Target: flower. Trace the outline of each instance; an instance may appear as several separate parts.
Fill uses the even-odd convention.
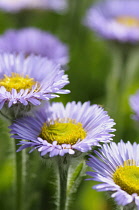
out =
[[[90,155],[89,162],[88,160],[87,165],[91,167],[93,170],[93,172],[88,172],[86,173],[93,177],[88,180],[94,180],[103,183],[93,186],[93,189],[95,189],[98,191],[107,191],[111,192],[111,197],[114,198],[118,205],[120,205],[124,206],[129,204],[130,205],[132,204],[137,206],[139,208],[139,173],[139,144],[135,143],[133,145],[129,142],[125,143],[122,140],[117,144],[113,142],[109,144],[111,145],[105,144],[104,144],[102,148],[98,151],[94,151],[97,156],[97,157]],[[134,208],[129,208],[132,209]]]
[[[139,41],[139,1],[135,0],[130,1],[128,0],[114,0],[112,1],[108,0],[97,4],[96,5],[91,7],[88,11],[85,20],[85,25],[86,25],[91,29],[95,31],[101,36],[106,39],[115,40],[119,41],[120,42],[129,42],[133,43]]]
[[[76,151],[85,152],[92,149],[92,146],[98,146],[100,142],[109,142],[113,139],[110,137],[115,136],[109,132],[112,132],[116,130],[111,127],[116,123],[107,115],[107,112],[97,105],[92,105],[88,102],[81,104],[81,102],[76,103],[74,102],[70,102],[65,106],[61,103],[54,103],[48,105],[44,108],[37,112],[36,112],[34,117],[27,117],[16,120],[16,122],[10,126],[14,138],[19,139],[24,139],[29,141],[20,141],[19,145],[23,145],[17,150],[20,151],[28,147],[33,147],[32,152],[35,148],[40,152],[42,157],[48,153],[50,157],[56,156],[58,155],[62,156],[67,153],[71,154],[75,154]]]
[[[139,103],[138,105],[139,99],[139,91],[137,91],[137,93],[131,96],[130,97],[129,102],[130,100],[130,105],[132,109],[135,113],[135,115],[133,115],[133,119],[136,120],[138,120],[139,122]]]
[[[40,55],[44,57],[48,57],[48,58],[53,60],[58,63],[63,65],[67,64],[68,60],[68,50],[67,46],[62,43],[53,35],[47,32],[45,32],[35,28],[23,28],[25,29],[17,30],[7,30],[4,34],[0,36],[0,52],[20,53],[21,52],[25,53],[27,55],[31,54]]]
[[[20,10],[27,9],[41,9],[45,10],[45,9],[58,11],[62,11],[67,9],[67,4],[66,0],[16,0],[12,1],[10,0],[1,0],[0,3],[0,9],[10,12],[19,12]]]
[[[67,10],[68,4],[67,5],[67,0],[47,0],[46,4],[45,2],[46,7],[50,8],[51,10],[62,11],[63,11]],[[39,2],[40,2],[40,0],[36,0]],[[43,5],[41,7],[43,10]],[[33,1],[35,0],[31,0]]]
[[[16,12],[20,10],[25,8],[28,0],[17,0],[13,1],[9,0],[1,0],[0,3],[0,9],[3,10],[11,12]]]
[[[68,79],[63,70],[61,70],[60,65],[56,64],[48,59],[33,55],[26,57],[22,54],[19,53],[18,55],[10,54],[4,53],[6,54],[0,54],[0,108],[1,110],[5,103],[9,107],[16,104],[21,104],[26,105],[30,104],[37,105],[41,104],[41,100],[48,100],[57,96],[58,93],[62,93],[65,94],[70,92],[67,90],[61,90],[65,85],[69,83]]]

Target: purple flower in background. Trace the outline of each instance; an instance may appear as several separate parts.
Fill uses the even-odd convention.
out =
[[[102,182],[103,183],[93,186],[93,189],[95,189],[98,191],[107,191],[111,193],[111,197],[114,198],[118,205],[122,205],[123,206],[128,205],[131,207],[126,209],[133,209],[136,205],[138,210],[139,208],[139,144],[135,143],[133,145],[129,142],[125,143],[122,140],[121,142],[117,144],[113,142],[108,145],[109,144],[104,144],[102,148],[98,151],[94,151],[97,156],[97,157],[90,155],[89,162],[88,160],[87,165],[91,167],[93,171],[92,172],[88,172],[86,173],[93,177],[87,180],[94,180],[98,182]]]
[[[132,43],[139,41],[139,1],[137,0],[109,0],[102,2],[95,5],[90,8],[87,13],[85,20],[85,25],[86,25],[90,28],[95,31],[102,37],[106,39],[115,40],[116,40],[120,42],[134,42]]]
[[[65,0],[13,0],[15,1],[9,0],[0,0],[0,9],[9,12],[19,12],[20,10],[27,9],[36,9],[51,10],[60,11],[58,12],[63,11],[67,9],[67,1]]]
[[[31,9],[32,8],[44,9],[48,9],[58,11],[63,11],[67,9],[67,0],[28,0],[28,4],[27,7]]]
[[[0,52],[4,52],[17,53],[23,52],[26,55],[32,54],[39,55],[46,57],[53,60],[58,63],[63,65],[67,64],[67,63],[69,59],[67,46],[59,41],[55,36],[47,32],[42,31],[38,29],[32,28],[23,28],[25,29],[17,30],[7,30],[4,34],[0,36]]]
[[[25,117],[17,120],[14,124],[10,126],[14,138],[19,139],[24,139],[29,141],[20,141],[19,145],[23,145],[17,150],[20,151],[28,147],[33,147],[30,152],[36,149],[40,152],[42,157],[48,153],[50,157],[56,156],[58,155],[62,156],[68,153],[72,155],[77,151],[86,152],[92,149],[92,146],[98,146],[100,142],[104,143],[111,142],[113,134],[109,133],[116,130],[112,128],[114,124],[115,125],[114,121],[107,114],[107,112],[97,105],[92,105],[88,102],[81,104],[81,102],[76,103],[74,102],[70,102],[65,106],[61,103],[53,103],[52,105],[48,104],[45,108],[35,113],[35,117]]]
[[[0,0],[0,9],[5,11],[12,12],[16,12],[25,8],[28,1],[29,0],[13,0],[15,1],[9,0]]]
[[[0,54],[0,110],[6,103],[10,108],[14,104],[22,104],[26,106],[30,103],[34,105],[40,105],[42,100],[48,100],[57,96],[57,94],[61,93],[65,94],[70,92],[67,90],[61,90],[65,85],[69,83],[68,79],[63,70],[61,70],[60,65],[57,64],[48,59],[33,55],[29,56],[25,58],[22,53],[17,55],[11,54],[4,53],[6,54]]]
[[[131,96],[130,97],[129,102],[130,100],[130,105],[132,109],[135,113],[135,115],[133,115],[133,119],[136,120],[138,120],[139,122],[139,91],[137,91],[137,93]]]

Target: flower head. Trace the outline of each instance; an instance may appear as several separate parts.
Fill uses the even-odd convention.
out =
[[[67,0],[44,0],[45,2],[46,7],[50,8],[51,10],[60,11],[66,11],[68,6]],[[38,0],[36,1],[40,2],[40,0]],[[41,7],[43,10],[43,5]],[[33,1],[35,0],[31,0]]]
[[[20,10],[25,8],[28,0],[17,0],[13,1],[9,0],[1,0],[0,3],[0,9],[6,11],[12,12],[16,12]]]
[[[117,144],[113,142],[109,144],[111,145],[105,144],[99,151],[95,151],[96,156],[98,157],[90,156],[89,160],[87,164],[88,165],[93,169],[93,172],[89,172],[87,173],[93,177],[94,178],[90,178],[90,180],[94,180],[102,183],[92,187],[98,191],[107,191],[111,192],[111,197],[113,197],[119,206],[120,205],[124,206],[130,204],[136,205],[139,209],[139,153],[138,155],[139,148],[139,144],[135,143],[133,145],[129,142],[125,143],[122,141]]]
[[[4,34],[0,36],[0,52],[4,52],[17,53],[23,52],[25,55],[36,54],[34,55],[39,55],[43,57],[46,57],[53,60],[58,63],[63,65],[67,64],[68,60],[68,51],[67,46],[62,43],[53,35],[47,32],[45,32],[35,28],[23,28],[25,29],[17,30],[7,30]]]
[[[55,97],[60,93],[70,93],[66,90],[61,90],[65,85],[69,83],[67,76],[68,75],[64,75],[64,71],[60,67],[59,65],[46,58],[41,57],[32,55],[25,58],[22,53],[17,55],[11,54],[0,54],[0,109],[7,104],[9,108],[13,105],[18,104],[29,105],[27,104],[40,105],[42,100],[45,101]]]
[[[67,4],[66,0],[13,0],[15,1],[7,0],[0,0],[0,9],[10,12],[17,12],[24,9],[41,9],[45,10],[43,9],[49,10],[62,11],[66,9],[67,8]]]
[[[37,148],[42,157],[48,153],[50,157],[58,155],[62,156],[67,153],[73,155],[76,151],[85,152],[92,149],[92,146],[98,146],[100,142],[109,142],[113,134],[109,133],[115,131],[112,127],[115,123],[107,114],[102,108],[96,105],[90,105],[89,101],[81,105],[81,101],[76,104],[75,102],[69,102],[65,107],[60,103],[47,104],[46,108],[36,112],[34,117],[27,117],[17,120],[10,128],[12,129],[11,132],[16,139],[24,139],[29,141],[20,141],[19,145],[22,145],[18,151],[28,147],[34,147],[31,151]]]
[[[130,105],[132,109],[135,113],[135,115],[133,115],[133,119],[136,120],[138,120],[139,122],[139,102],[138,104],[139,100],[139,91],[137,91],[137,93],[131,96],[130,99]]]
[[[95,31],[101,36],[106,39],[115,40],[119,41],[120,42],[135,42],[139,41],[139,1],[137,0],[131,0],[133,1],[125,0],[116,0],[110,1],[112,0],[108,0],[91,7],[87,13],[85,21],[85,24],[90,28]]]

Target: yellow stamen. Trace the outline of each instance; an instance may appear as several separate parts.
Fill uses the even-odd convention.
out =
[[[113,179],[115,183],[121,187],[121,189],[125,191],[129,194],[137,193],[139,196],[139,167],[137,166],[135,161],[133,160],[128,160],[124,162],[123,166],[121,166],[117,167],[117,168],[114,174],[113,175]]]
[[[69,144],[73,145],[74,144],[79,140],[83,140],[86,136],[86,132],[83,128],[81,123],[76,123],[76,121],[71,119],[66,120],[64,119],[62,120],[55,120],[53,123],[53,124],[44,123],[42,127],[41,132],[39,136],[40,137],[46,140],[50,143],[54,142],[52,141],[57,141],[59,145],[60,144]]]
[[[120,16],[116,18],[116,21],[121,24],[126,26],[127,27],[139,27],[139,19],[135,17],[125,16]]]
[[[4,78],[2,79],[0,79],[0,86],[4,86],[5,87],[7,91],[11,91],[12,89],[16,89],[18,93],[21,89],[25,89],[23,90],[27,89],[31,90],[33,86],[37,84],[39,88],[39,84],[35,81],[34,80],[34,79],[29,77],[28,75],[24,76],[19,75],[21,74],[16,73],[12,73],[12,75],[10,76],[4,75]]]

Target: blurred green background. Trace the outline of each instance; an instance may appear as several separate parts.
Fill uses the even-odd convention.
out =
[[[33,10],[29,11],[22,11],[16,14],[10,14],[0,10],[0,32],[1,34],[6,30],[10,28],[36,27],[40,29],[48,31],[57,36],[58,38],[69,46],[70,60],[66,72],[69,76],[70,83],[66,88],[71,90],[71,93],[67,95],[61,95],[60,98],[54,101],[61,101],[65,103],[69,101],[91,101],[92,105],[96,103],[102,105],[110,114],[112,118],[116,114],[105,105],[106,91],[106,85],[107,77],[111,68],[112,62],[112,57],[107,43],[86,27],[83,25],[83,21],[86,11],[93,2],[90,0],[69,0],[69,7],[67,12],[63,14],[59,14],[53,11],[37,11]],[[39,156],[37,151],[35,151],[28,155],[26,177],[27,175],[27,182],[25,186],[27,195],[25,202],[29,210],[46,210],[52,208],[52,197],[54,192],[53,187],[53,183],[48,183],[48,177],[52,177],[51,170],[47,171],[48,164],[45,162],[48,160],[42,160]],[[13,191],[14,166],[12,150],[12,141],[9,137],[7,127],[8,123],[1,118],[0,123],[1,123],[0,150],[0,210],[14,210]],[[72,210],[108,210],[113,209],[114,205],[105,193],[92,190],[93,181],[83,181],[76,196]],[[135,127],[134,123],[130,118],[131,112],[127,99],[127,104],[125,106],[125,112],[126,118],[123,135],[124,140],[137,141],[137,130]],[[125,93],[127,97],[134,92],[139,86],[138,76],[133,87]],[[30,172],[30,176],[28,176],[28,171]]]

